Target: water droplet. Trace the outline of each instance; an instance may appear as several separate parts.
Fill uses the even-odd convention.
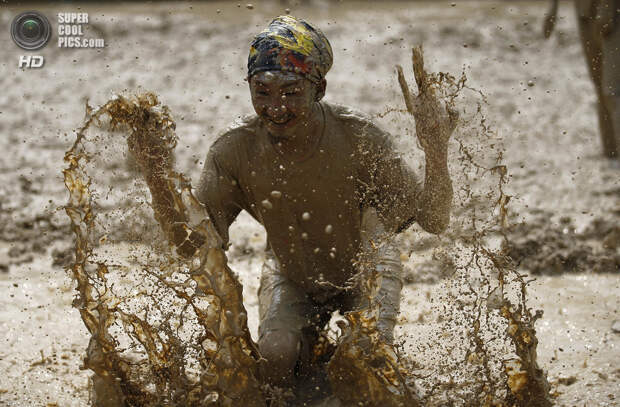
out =
[[[320,252],[320,248],[316,247],[318,248],[316,248],[312,251],[314,251],[314,253],[319,253]]]
[[[330,252],[329,255],[331,258],[335,258],[336,256],[334,252]]]
[[[254,7],[254,5],[250,3],[248,3],[247,5],[246,3],[246,8],[250,10],[252,10]]]
[[[294,232],[294,227],[291,225],[289,225],[288,228],[288,230],[292,232],[293,230]]]
[[[305,232],[304,231],[301,235],[301,237],[303,240],[307,240],[308,238],[308,234]]]
[[[270,210],[274,207],[273,206],[271,202],[268,200],[266,199],[261,202],[261,203],[264,208]]]
[[[276,199],[277,199],[281,198],[282,194],[280,191],[274,190],[272,190],[270,196]]]
[[[333,228],[331,224],[328,224],[325,228],[325,233],[327,234],[331,234],[333,230]]]
[[[306,221],[310,220],[311,216],[309,212],[305,212],[302,214],[302,218],[305,222]]]

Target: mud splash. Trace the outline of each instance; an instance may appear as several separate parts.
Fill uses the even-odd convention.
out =
[[[459,104],[476,106],[474,112],[459,119],[459,130],[454,137],[459,146],[457,171],[452,170],[457,188],[452,226],[446,234],[447,239],[435,249],[435,258],[452,273],[442,283],[444,289],[439,299],[440,314],[435,332],[439,336],[428,340],[418,348],[433,348],[431,360],[432,368],[415,369],[416,361],[411,359],[412,355],[400,355],[409,359],[410,375],[425,392],[420,402],[424,405],[485,405],[552,406],[546,375],[538,365],[536,351],[538,342],[534,327],[536,320],[543,316],[541,311],[533,311],[527,307],[527,280],[517,272],[516,265],[508,255],[506,248],[510,246],[507,234],[510,196],[505,192],[508,178],[508,169],[502,164],[503,152],[500,140],[486,121],[483,109],[487,102],[484,94],[467,86],[465,73],[458,78],[446,73],[426,73],[422,48],[418,46],[412,50],[413,73],[419,92],[436,96],[445,103],[448,114],[454,115]],[[398,79],[408,113],[413,116],[415,110],[426,106],[414,106],[414,98],[409,88],[401,67],[397,65]]]
[[[118,97],[94,111],[87,107],[87,122],[78,130],[76,142],[64,158],[70,165],[64,172],[66,186],[70,192],[70,201],[66,208],[76,237],[75,262],[71,269],[77,283],[78,295],[74,303],[91,335],[84,366],[94,371],[94,405],[264,405],[256,375],[256,360],[260,357],[248,331],[246,314],[242,300],[242,288],[236,277],[226,265],[226,256],[220,248],[220,241],[200,203],[192,196],[189,182],[172,168],[172,151],[177,142],[172,120],[166,108],[160,108],[157,98],[150,93],[131,99]],[[107,217],[97,214],[97,181],[87,164],[104,159],[94,148],[101,141],[107,146],[111,139],[89,139],[85,133],[91,125],[101,120],[108,117],[111,131],[122,128],[128,132],[127,143],[133,156],[142,170],[151,193],[153,212],[170,246],[147,248],[149,263],[143,263],[134,257],[133,268],[98,259],[98,250],[123,240],[121,235],[112,243],[99,223]],[[114,287],[122,283],[114,273],[121,270],[141,282],[129,295],[123,295]],[[139,305],[131,302],[139,296]]]
[[[76,237],[75,261],[71,268],[78,292],[74,303],[91,335],[83,367],[94,371],[92,401],[97,406],[133,405],[138,406],[173,405],[263,406],[275,398],[273,390],[262,386],[257,376],[259,353],[249,334],[240,283],[228,266],[220,241],[201,204],[193,197],[188,179],[173,170],[173,153],[177,140],[171,113],[150,93],[128,98],[119,96],[95,110],[87,106],[87,116],[72,148],[66,154],[65,184],[71,195],[66,210]],[[465,77],[455,78],[446,74],[427,75],[428,87],[453,106],[467,89],[479,106],[470,117],[460,118],[459,169],[465,185],[457,193],[456,221],[442,245],[455,270],[444,282],[445,292],[438,300],[445,313],[435,332],[422,346],[435,354],[431,363],[420,362],[402,347],[393,348],[380,341],[376,329],[378,279],[371,262],[359,274],[358,281],[369,298],[369,309],[346,314],[328,370],[334,392],[346,405],[387,406],[446,405],[485,405],[550,406],[549,385],[536,360],[535,321],[542,315],[527,308],[526,281],[501,249],[492,249],[492,241],[505,238],[509,197],[504,191],[508,173],[499,150],[492,161],[479,159],[495,149],[496,139],[485,121],[479,94],[466,87]],[[145,181],[122,177],[123,155],[137,162]],[[421,54],[413,62],[416,79],[424,69]],[[104,168],[114,176],[102,176]],[[403,87],[406,102],[409,90]]]
[[[351,282],[365,298],[365,306],[361,310],[345,313],[345,321],[339,321],[340,335],[337,341],[335,351],[328,364],[328,374],[333,392],[345,406],[387,406],[391,407],[406,406],[416,407],[421,405],[421,401],[404,360],[395,350],[393,346],[386,344],[381,338],[377,325],[381,308],[379,293],[382,278],[377,269],[377,259],[382,257],[379,253],[391,237],[379,230],[376,235],[369,239],[369,245],[357,261],[358,273]]]

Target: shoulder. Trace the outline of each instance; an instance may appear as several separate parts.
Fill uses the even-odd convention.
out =
[[[249,144],[255,140],[257,116],[253,115],[241,119],[235,122],[224,131],[218,135],[216,139],[211,145],[209,151],[209,155],[214,158],[226,159],[238,155],[249,148]]]
[[[358,110],[348,106],[330,103],[324,103],[324,106],[328,109],[335,120],[341,125],[351,138],[359,142],[365,142],[385,144],[389,142],[390,137],[388,133],[381,128],[366,114]]]
[[[323,102],[322,104],[330,111],[335,120],[343,124],[352,128],[377,127],[370,118],[370,116],[356,109],[349,106],[338,104]]]

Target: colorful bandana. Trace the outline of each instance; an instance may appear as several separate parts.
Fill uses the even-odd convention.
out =
[[[248,78],[261,71],[276,70],[295,72],[301,74],[311,81],[317,83],[323,79],[333,63],[333,56],[330,43],[322,32],[304,21],[285,14],[274,19],[265,30],[258,34],[252,42],[248,59]]]

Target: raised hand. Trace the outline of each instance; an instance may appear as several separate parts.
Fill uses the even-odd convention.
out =
[[[413,47],[412,58],[414,76],[419,91],[416,97],[410,92],[401,67],[397,65],[398,78],[408,111],[414,116],[416,124],[416,135],[420,145],[424,151],[426,161],[424,186],[412,208],[412,215],[420,226],[430,233],[441,233],[449,224],[451,205],[453,195],[452,184],[449,173],[448,164],[448,141],[458,122],[458,113],[452,107],[450,102],[442,103],[437,94],[439,89],[434,85],[439,83],[435,75],[429,75],[424,69],[422,47]]]
[[[401,66],[397,65],[398,79],[404,97],[407,110],[414,116],[416,124],[416,134],[421,147],[426,153],[441,152],[446,150],[448,141],[458,122],[458,112],[440,101],[424,67],[423,53],[422,46],[412,48],[412,61],[415,80],[418,88],[418,95],[414,96],[410,91],[403,73]]]

